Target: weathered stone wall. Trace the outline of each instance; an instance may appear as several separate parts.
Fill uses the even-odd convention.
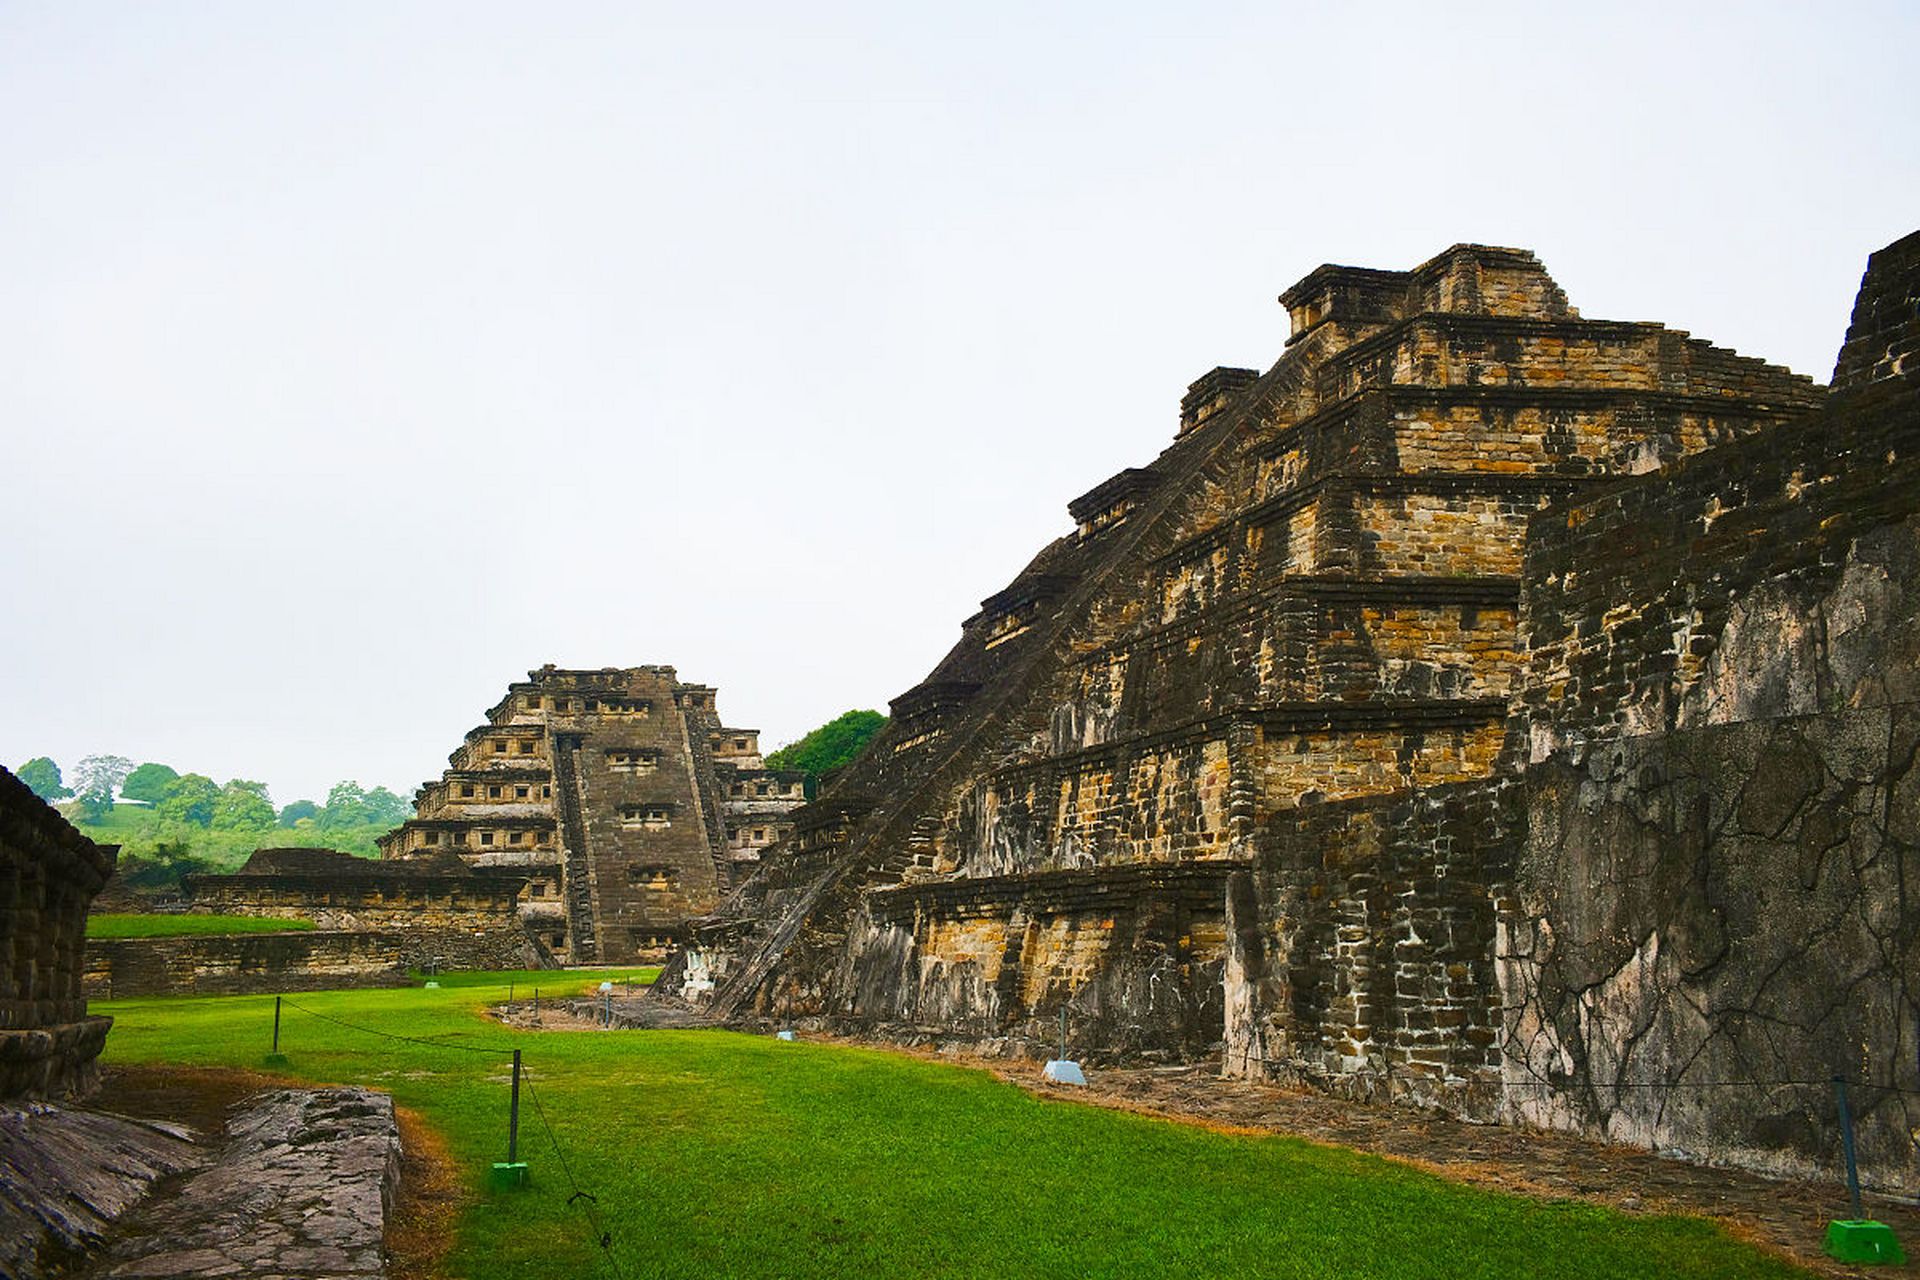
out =
[[[1499,1115],[1498,1067],[1501,1014],[1492,967],[1500,888],[1509,881],[1519,819],[1511,785],[1493,780],[1304,807],[1277,815],[1268,823],[1251,869],[1235,877],[1229,893],[1229,946],[1225,974],[1225,1072],[1309,1084],[1365,1098],[1443,1105],[1484,1119]]]
[[[0,1098],[62,1096],[90,1091],[97,1077],[96,1061],[112,1019],[88,1016],[82,987],[83,951],[88,905],[113,872],[117,846],[96,846],[6,770],[0,768]]]
[[[1908,704],[1737,723],[1618,739],[1556,754],[1526,772],[1524,846],[1502,920],[1497,965],[1506,1025],[1503,1071],[1509,1115],[1527,1123],[1589,1129],[1612,1139],[1794,1174],[1837,1168],[1839,1148],[1832,1075],[1849,1077],[1862,1166],[1869,1181],[1897,1189],[1914,1187],[1913,1131],[1920,1122],[1920,904],[1911,896],[1920,864],[1920,706]]]
[[[411,929],[403,931],[307,931],[267,934],[197,935],[183,937],[91,940],[86,947],[86,994],[100,999],[134,996],[268,993],[348,987],[406,985],[408,968],[493,969],[540,967],[525,935]]]
[[[1069,1050],[1095,1060],[1144,1055],[1190,1056],[1218,1042],[1222,1028],[1221,975],[1225,954],[1224,887],[1230,863],[1110,867],[1093,874],[1054,872],[943,881],[869,894],[848,947],[850,971],[841,985],[852,992],[843,1020],[877,1034],[1006,1043],[1028,1053],[1056,1046],[1064,1010]]]
[[[1920,236],[1873,256],[1828,411],[1703,455],[1596,499],[1539,516],[1528,547],[1523,615],[1532,655],[1513,730],[1526,762],[1522,851],[1502,914],[1498,967],[1507,1038],[1503,1069],[1509,1114],[1528,1122],[1589,1128],[1614,1138],[1793,1173],[1835,1167],[1839,1154],[1831,1075],[1849,1077],[1868,1178],[1893,1188],[1915,1186],[1912,1138],[1920,1100],[1920,902],[1911,897],[1920,859],[1920,391],[1901,366],[1920,330]]]
[[[1584,740],[1920,699],[1920,458],[1911,400],[1868,396],[1839,419],[1826,415],[1711,454],[1597,502],[1553,511],[1539,519],[1527,561],[1526,616],[1531,645],[1522,712],[1528,759],[1538,761]]]
[[[189,912],[309,920],[322,930],[425,930],[444,933],[520,932],[520,897],[525,877],[486,874],[408,875],[392,870],[396,864],[365,862],[351,874],[240,873],[188,876]]]

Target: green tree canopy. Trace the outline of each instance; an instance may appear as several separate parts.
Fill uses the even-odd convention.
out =
[[[129,774],[121,786],[121,795],[126,799],[156,804],[163,798],[167,786],[180,776],[176,770],[164,764],[149,762],[140,765]]]
[[[220,796],[220,789],[209,777],[195,773],[189,773],[180,776],[166,788],[160,801],[156,806],[156,812],[163,820],[184,826],[210,827],[212,823],[216,805]]]
[[[393,827],[411,816],[411,805],[383,785],[367,790],[354,781],[346,780],[336,784],[329,792],[327,803],[317,816],[317,825],[326,830],[357,826]]]
[[[769,768],[805,770],[815,778],[829,771],[843,766],[857,758],[888,720],[885,716],[875,710],[850,710],[767,756],[766,761]]]
[[[16,775],[37,797],[49,802],[66,798],[74,793],[64,785],[61,769],[52,759],[44,756],[28,760],[16,770]]]
[[[377,786],[366,794],[365,809],[369,823],[384,826],[397,826],[412,816],[412,807],[407,801],[383,786]]]
[[[122,783],[134,770],[134,762],[124,757],[105,754],[91,754],[82,758],[76,768],[74,790],[83,815],[90,821],[98,821],[111,811],[115,795]]]
[[[313,801],[304,799],[292,802],[279,811],[278,825],[285,828],[295,828],[302,819],[311,821],[317,818],[321,811],[320,807]]]
[[[210,826],[227,830],[269,828],[275,823],[276,815],[265,783],[233,778],[221,789],[214,804]]]

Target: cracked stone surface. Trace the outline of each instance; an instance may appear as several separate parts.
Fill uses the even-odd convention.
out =
[[[1581,758],[1557,758],[1530,773],[1530,827],[1499,970],[1507,1027],[1506,1102],[1527,1123],[1588,1128],[1612,1139],[1804,1178],[1838,1164],[1833,1074],[1849,1076],[1863,1174],[1888,1189],[1912,1190],[1920,1101],[1915,1053],[1920,1041],[1920,974],[1915,971],[1915,824],[1901,812],[1915,786],[1920,707],[1892,706],[1715,726],[1593,746]]]
[[[194,1172],[137,1210],[87,1275],[95,1280],[166,1280],[173,1277],[247,1277],[251,1280],[327,1280],[384,1276],[383,1231],[398,1183],[401,1148],[391,1097],[370,1089],[339,1088],[319,1090],[274,1089],[241,1102],[227,1124],[226,1141],[216,1161]]]
[[[204,1165],[208,1156],[194,1144],[190,1129],[89,1110],[42,1103],[0,1107],[0,1275],[28,1280],[43,1274],[46,1263],[99,1246],[117,1220],[143,1198],[159,1179]]]

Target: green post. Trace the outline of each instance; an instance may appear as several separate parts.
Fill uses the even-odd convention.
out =
[[[276,994],[275,1001],[271,1052],[263,1059],[265,1066],[289,1066],[289,1059],[280,1052],[280,1035],[282,996]]]
[[[530,1180],[527,1163],[517,1160],[517,1138],[522,1061],[521,1050],[516,1048],[513,1052],[512,1080],[510,1102],[507,1161],[492,1163],[488,1181],[495,1190],[521,1189],[529,1185]]]
[[[1852,1219],[1830,1221],[1824,1244],[1826,1254],[1843,1262],[1905,1264],[1906,1258],[1891,1228],[1885,1224],[1865,1218],[1859,1184],[1854,1136],[1845,1078],[1837,1074],[1833,1078],[1852,1213]]]

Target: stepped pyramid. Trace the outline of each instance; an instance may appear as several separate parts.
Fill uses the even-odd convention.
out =
[[[767,847],[791,831],[789,813],[803,802],[804,773],[765,769],[755,730],[724,727],[717,714],[713,687],[681,682],[669,665],[567,671],[548,664],[515,683],[449,757],[450,768],[415,794],[416,816],[380,839],[384,859],[455,853],[471,865],[525,868],[531,876],[520,914],[559,957],[575,963],[620,962],[654,954],[682,939],[687,919],[711,910]]]
[[[889,726],[710,920],[668,980],[726,1015],[818,1016],[872,1029],[895,1027],[1045,1043],[1064,1005],[1078,1043],[1115,1051],[1199,1052],[1221,1040],[1230,878],[1251,865],[1271,822],[1301,807],[1487,777],[1504,758],[1508,699],[1522,670],[1517,609],[1527,520],[1543,507],[1809,412],[1825,398],[1810,380],[1655,324],[1583,320],[1531,252],[1458,244],[1410,271],[1321,266],[1283,294],[1292,336],[1270,370],[1216,368],[1190,385],[1172,444],[1148,465],[1124,469],[1068,504],[1072,526],[962,625],[960,642],[918,685],[894,700]]]

